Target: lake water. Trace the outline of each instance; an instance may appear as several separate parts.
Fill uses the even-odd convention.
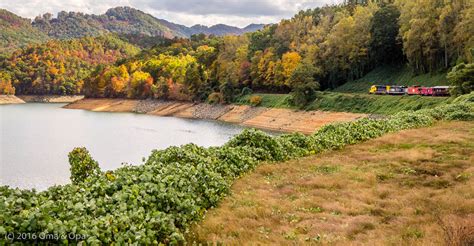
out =
[[[65,104],[19,104],[15,105],[0,105],[0,185],[8,185],[12,187],[44,189],[52,185],[69,183],[69,172],[68,153],[75,147],[87,147],[94,159],[98,161],[103,171],[119,168],[121,163],[142,164],[142,157],[147,157],[153,149],[163,149],[170,146],[177,146],[189,143],[193,143],[203,146],[218,146],[224,144],[234,135],[240,133],[244,128],[240,126],[213,121],[183,119],[171,117],[161,117],[128,113],[108,113],[66,109],[60,108]]]

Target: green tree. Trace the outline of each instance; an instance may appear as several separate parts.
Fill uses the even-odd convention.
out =
[[[201,72],[202,71],[197,63],[191,63],[188,67],[186,71],[184,84],[189,95],[193,96],[197,96],[198,93],[204,83],[203,76]]]
[[[474,91],[474,63],[466,64],[462,63],[454,67],[447,77],[448,81],[450,82],[453,87],[451,91],[452,94],[455,95],[467,94]]]
[[[92,158],[89,152],[86,148],[82,147],[83,148],[76,148],[68,154],[68,158],[69,156],[70,170],[71,174],[70,178],[73,184],[78,184],[83,182],[87,178],[91,176],[97,175],[101,173],[98,163]]]
[[[370,55],[375,63],[375,65],[382,63],[390,63],[401,62],[403,57],[402,49],[402,45],[398,38],[400,27],[398,23],[400,12],[395,5],[385,5],[376,12],[371,22],[370,35],[371,33],[370,48]]]
[[[293,103],[297,106],[302,107],[313,101],[316,97],[316,92],[320,89],[320,85],[314,78],[317,73],[316,68],[312,64],[306,63],[300,63],[294,71],[290,78],[290,83],[292,87],[292,95]]]

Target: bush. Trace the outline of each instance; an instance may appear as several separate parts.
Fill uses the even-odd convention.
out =
[[[252,89],[248,87],[244,87],[241,92],[240,95],[241,96],[251,95],[253,92],[253,90]]]
[[[249,100],[250,104],[253,106],[257,106],[261,105],[262,101],[262,97],[261,96],[253,95],[255,96],[251,96]]]
[[[215,93],[212,93],[208,96],[207,101],[208,103],[213,104],[223,103],[224,99],[223,101],[223,96],[222,94],[218,92],[213,92]]]
[[[96,175],[100,173],[100,169],[98,164],[90,155],[86,148],[76,148],[68,154],[68,158],[69,156],[70,170],[71,174],[70,179],[73,184],[78,184],[84,182],[88,177]]]
[[[465,64],[463,63],[454,67],[451,72],[446,77],[453,87],[451,91],[452,95],[459,95],[471,93],[474,89],[474,63]]]
[[[294,105],[298,107],[303,107],[314,101],[316,98],[316,94],[319,89],[319,87],[317,83],[313,82],[314,83],[309,83],[296,85],[292,91],[292,100]]]

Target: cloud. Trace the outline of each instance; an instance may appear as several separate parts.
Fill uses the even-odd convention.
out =
[[[176,23],[190,26],[196,24],[212,25],[220,23],[242,27],[252,23],[274,23],[279,21],[284,18],[289,18],[302,9],[312,8],[329,4],[333,4],[341,2],[343,0],[180,0],[74,0],[18,0],[14,1],[0,1],[0,8],[4,8],[24,17],[33,18],[39,15],[47,12],[55,14],[60,11],[71,11],[95,14],[103,14],[107,9],[118,6],[130,6],[151,14],[158,18],[165,19]]]

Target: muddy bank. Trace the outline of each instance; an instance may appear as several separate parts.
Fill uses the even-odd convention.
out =
[[[26,102],[37,103],[71,103],[80,100],[84,98],[84,96],[69,96],[49,95],[18,95],[16,96]]]
[[[311,134],[323,125],[335,122],[342,122],[354,120],[368,116],[364,114],[360,114],[340,112],[306,111],[298,111],[285,109],[254,107],[243,105],[213,105],[202,103],[194,104],[196,103],[170,101],[148,100],[101,99],[83,99],[65,106],[64,108],[73,109],[79,109],[103,112],[130,112],[141,113],[159,116],[169,116],[185,118],[217,120],[257,128],[285,132],[300,132],[306,134]]]
[[[0,105],[5,104],[17,104],[26,103],[23,100],[13,95],[0,95]]]

